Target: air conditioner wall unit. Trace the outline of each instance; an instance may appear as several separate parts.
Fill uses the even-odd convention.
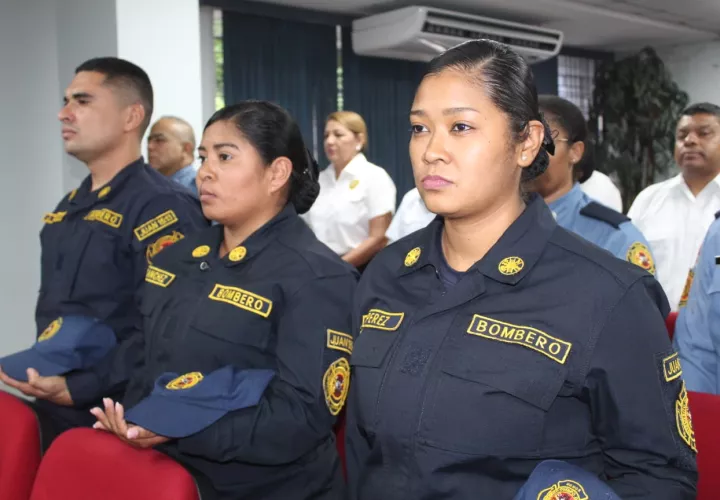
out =
[[[353,22],[352,41],[354,53],[361,55],[418,61],[428,61],[449,48],[468,40],[483,38],[494,40],[507,44],[531,63],[542,61],[556,56],[562,47],[563,35],[561,31],[513,22],[428,7],[412,6],[359,19]]]

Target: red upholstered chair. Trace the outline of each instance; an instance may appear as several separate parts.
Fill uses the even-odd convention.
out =
[[[720,496],[720,428],[718,424],[720,420],[720,396],[711,394],[688,391],[688,395],[698,453],[697,462],[699,473],[699,479],[697,500],[717,500]]]
[[[84,500],[180,500],[196,500],[200,498],[195,481],[189,472],[178,463],[158,451],[150,449],[143,450],[132,447],[109,433],[86,428],[77,428],[61,434],[48,449],[40,465],[32,492],[31,500],[54,500],[61,499]]]
[[[666,325],[671,342],[672,341],[674,336],[675,324],[677,319],[678,313],[676,312],[670,312],[666,319]]]
[[[39,426],[34,412],[18,398],[0,390],[0,445],[0,499],[7,500],[28,500],[30,495],[41,458],[41,444]]]

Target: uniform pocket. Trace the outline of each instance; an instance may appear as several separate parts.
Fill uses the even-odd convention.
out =
[[[192,329],[214,338],[231,344],[249,346],[264,350],[268,347],[272,334],[271,320],[229,305],[209,305],[203,304],[191,322]]]

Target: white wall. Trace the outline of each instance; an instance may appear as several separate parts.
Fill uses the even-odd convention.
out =
[[[56,116],[59,106],[55,3],[42,0],[11,0],[2,2],[0,10],[0,108],[3,117],[0,127],[0,148],[3,152],[2,182],[4,187],[0,200],[0,224],[3,236],[0,248],[0,261],[4,263],[0,271],[0,356],[29,346],[35,338],[34,311],[40,279],[40,250],[38,238],[44,213],[52,210],[62,194],[62,146]]]
[[[682,45],[658,50],[660,56],[668,67],[674,79],[682,89],[688,92],[691,103],[695,102],[706,101],[720,105],[720,41]]]

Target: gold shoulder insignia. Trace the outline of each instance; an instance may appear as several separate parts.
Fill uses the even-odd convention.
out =
[[[238,246],[231,251],[230,252],[228,257],[230,261],[235,262],[241,261],[246,257],[247,251],[246,247],[242,246]]]
[[[651,274],[655,275],[655,265],[651,254],[647,246],[640,242],[634,242],[629,248],[626,256],[626,260],[642,268]]]
[[[192,252],[192,257],[196,258],[200,258],[205,256],[209,254],[211,249],[208,245],[203,245],[196,247]]]
[[[522,258],[515,256],[505,258],[498,264],[498,270],[501,274],[509,276],[514,275],[520,272],[524,267],[524,261]]]
[[[57,332],[61,329],[63,322],[62,316],[61,317],[51,322],[41,334],[38,338],[39,343],[40,342],[48,340],[57,334]]]
[[[134,229],[134,233],[138,241],[142,241],[170,226],[178,222],[178,218],[173,210],[169,210],[142,224]]]
[[[403,264],[407,267],[413,266],[418,260],[422,252],[420,247],[415,247],[407,253]]]
[[[589,500],[589,497],[581,484],[572,480],[562,480],[548,488],[541,491],[537,496],[537,500]]]
[[[681,389],[675,404],[676,424],[680,436],[687,445],[693,452],[697,453],[696,441],[692,421],[689,405],[689,400],[684,380],[681,385]]]
[[[174,379],[167,384],[166,387],[169,390],[183,390],[188,389],[197,385],[204,378],[201,372],[192,372],[180,376]]]
[[[98,195],[98,199],[101,199],[105,197],[110,193],[111,189],[111,187],[110,186],[106,186],[99,191]]]
[[[53,224],[61,222],[63,220],[67,213],[65,210],[60,212],[48,213],[44,216],[43,220],[45,224]]]
[[[162,251],[164,249],[172,245],[178,241],[184,238],[183,234],[177,231],[173,231],[172,234],[162,236],[155,241],[147,247],[146,254],[147,262],[151,263],[152,258]]]
[[[338,415],[343,407],[348,393],[350,382],[350,367],[348,361],[344,358],[339,358],[329,366],[323,377],[323,385],[326,403],[331,414]]]

